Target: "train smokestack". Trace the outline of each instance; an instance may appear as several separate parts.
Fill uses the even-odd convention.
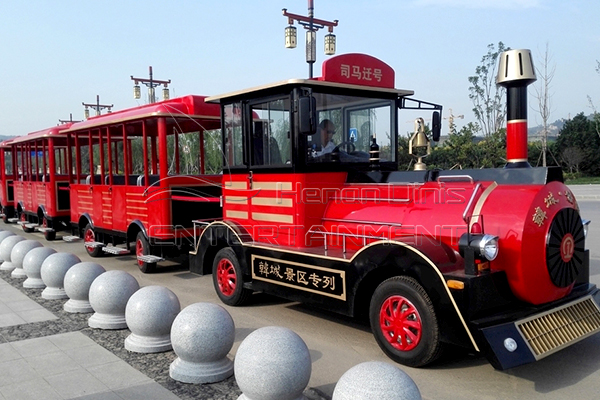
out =
[[[501,53],[499,62],[498,73],[496,81],[497,84],[507,89],[507,130],[506,134],[507,156],[507,163],[505,168],[531,167],[528,162],[527,135],[527,86],[536,81],[536,77],[530,50],[524,49],[518,50],[511,50]]]

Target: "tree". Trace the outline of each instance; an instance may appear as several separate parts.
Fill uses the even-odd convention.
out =
[[[549,52],[549,46],[546,42],[546,49],[544,54],[540,59],[541,66],[536,69],[538,77],[539,77],[538,84],[534,86],[535,93],[534,97],[538,100],[538,108],[537,110],[542,120],[543,133],[542,142],[542,149],[541,153],[542,159],[542,164],[545,168],[548,164],[546,159],[547,147],[548,123],[551,111],[551,95],[550,90],[555,71],[555,65],[551,64],[552,55]]]
[[[565,163],[569,169],[569,173],[573,174],[575,173],[579,173],[579,166],[585,157],[584,153],[579,147],[571,146],[572,147],[565,148],[562,153],[562,158]]]
[[[600,175],[600,137],[595,133],[593,122],[581,112],[572,119],[567,121],[559,133],[556,143],[556,148],[562,155],[562,160],[570,170],[574,169],[584,174],[596,176]],[[572,154],[578,155],[577,151],[569,150],[565,159],[564,150],[574,147],[580,150],[582,157],[581,161]]]
[[[497,50],[494,44],[488,44],[488,53],[482,57],[481,64],[476,68],[475,75],[468,78],[471,85],[469,88],[469,97],[474,105],[473,111],[478,121],[480,127],[486,137],[498,131],[502,128],[505,121],[506,109],[506,103],[504,99],[505,93],[505,88],[496,85],[496,71],[499,54],[510,49],[503,44],[503,42],[498,42]]]

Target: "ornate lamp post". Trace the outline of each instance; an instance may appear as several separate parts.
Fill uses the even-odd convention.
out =
[[[289,26],[285,28],[285,48],[295,48],[297,41],[297,30],[293,25],[295,20],[306,29],[306,60],[309,65],[309,78],[313,78],[313,65],[316,60],[316,32],[321,29],[327,27],[329,32],[325,37],[325,55],[331,55],[335,54],[336,38],[333,32],[333,28],[338,25],[338,20],[328,21],[314,18],[314,0],[308,0],[308,16],[303,16],[296,14],[288,13],[287,9],[283,9],[283,15],[288,18]]]
[[[106,109],[104,108],[108,109],[107,113],[111,113],[111,108],[115,105],[106,105],[100,104],[99,99],[99,95],[97,95],[96,98],[96,104],[88,103],[83,103],[82,101],[82,104],[85,108],[84,112],[85,118],[86,119],[88,119],[90,115],[89,114],[89,108],[93,108],[96,112],[96,116],[101,115],[101,110]]]
[[[171,83],[171,79],[166,81],[153,79],[152,66],[149,66],[149,79],[143,78],[134,78],[132,75],[131,78],[134,82],[134,99],[141,99],[141,92],[140,88],[139,83],[145,84],[148,88],[148,100],[150,104],[156,102],[155,92],[154,88],[161,85],[164,85],[163,91],[163,100],[169,100],[169,93],[168,84]]]

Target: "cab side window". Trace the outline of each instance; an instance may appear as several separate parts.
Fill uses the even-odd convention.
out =
[[[291,164],[291,145],[290,122],[290,103],[289,98],[284,98],[256,104],[251,106],[252,119],[251,158],[252,156],[251,164],[257,166],[282,166]]]

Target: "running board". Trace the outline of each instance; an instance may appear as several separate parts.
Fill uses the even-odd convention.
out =
[[[15,223],[19,221],[19,218],[9,218],[7,221],[10,223]]]
[[[29,221],[23,221],[16,219],[17,224],[22,226],[29,223],[27,222]]]
[[[114,255],[118,255],[131,254],[130,250],[125,249],[125,248],[114,246],[106,246],[101,249],[106,253],[112,254]]]
[[[64,236],[62,237],[63,241],[68,242],[74,242],[82,240],[83,239],[78,236]]]
[[[30,229],[34,229],[39,226],[38,224],[34,223],[26,223],[22,224],[25,228]]]
[[[162,261],[164,261],[164,258],[158,256],[152,255],[139,255],[138,257],[137,255],[137,260],[148,264],[156,263]]]
[[[40,232],[44,233],[54,231],[54,229],[53,228],[37,226],[35,229]]]
[[[86,242],[84,243],[85,247],[93,247],[95,248],[100,247],[104,247],[105,245],[105,244],[101,242],[89,241],[91,242]]]

